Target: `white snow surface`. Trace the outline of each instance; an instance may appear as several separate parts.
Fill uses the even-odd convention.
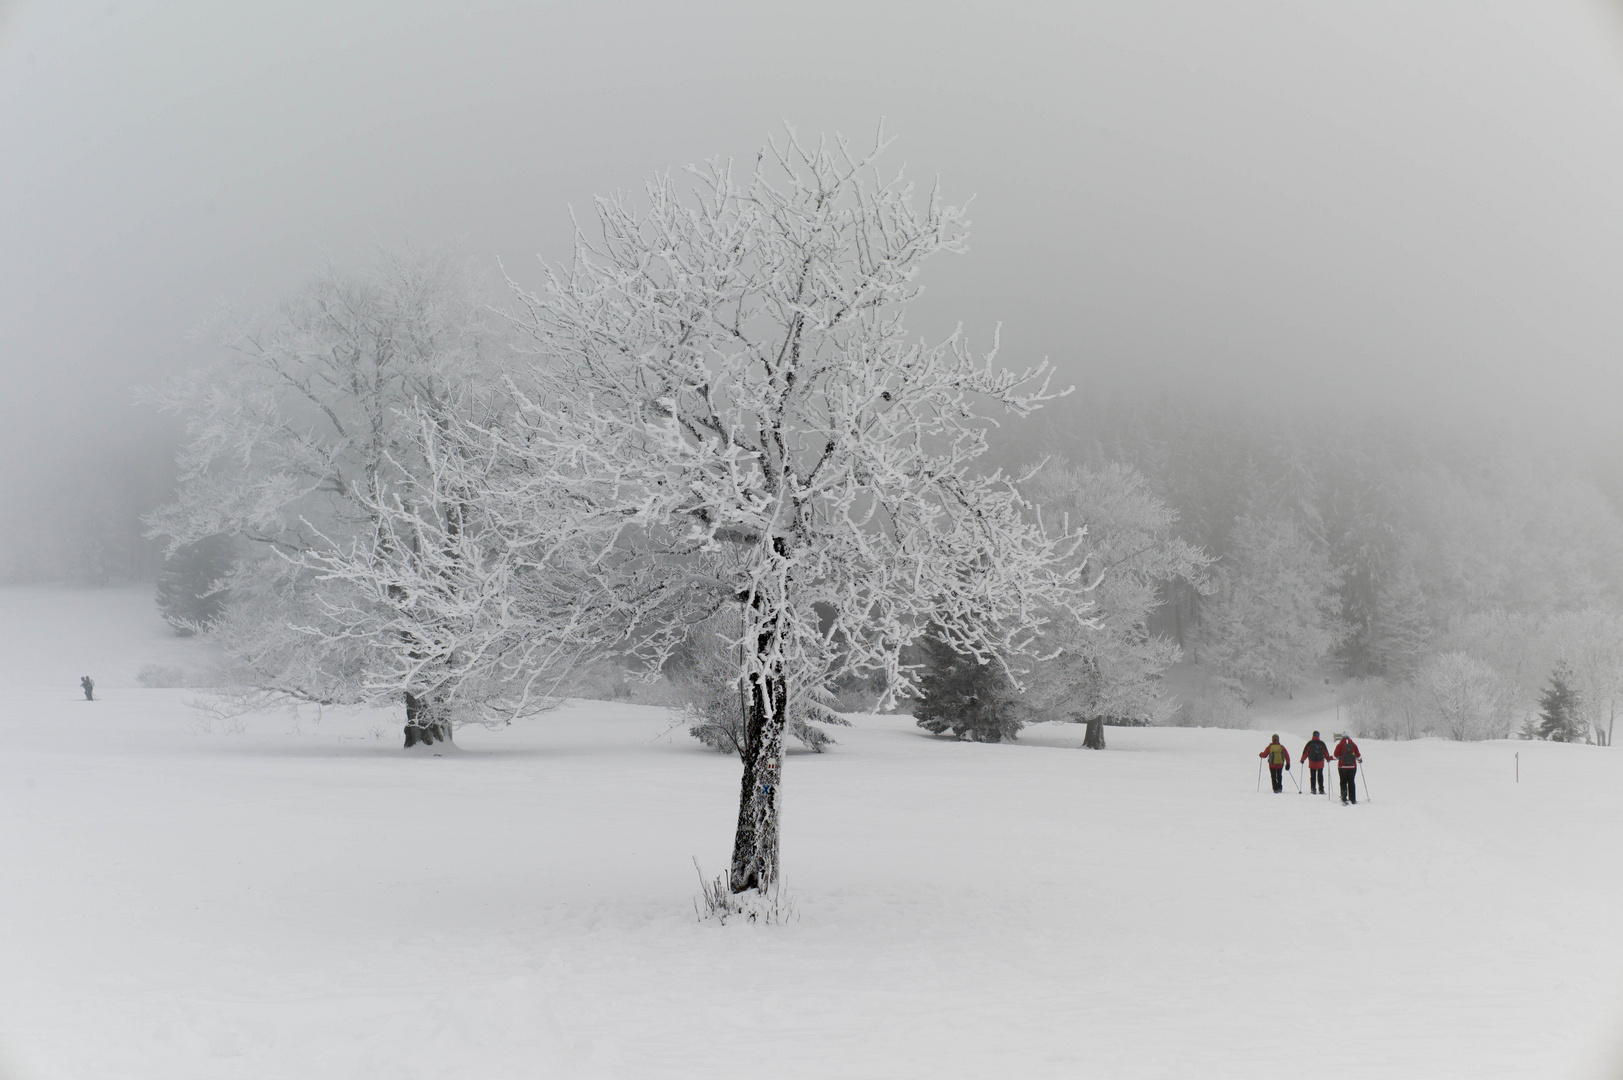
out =
[[[1109,729],[1109,751],[1080,750],[1081,729],[1045,725],[1011,745],[967,745],[923,735],[907,717],[860,717],[827,755],[795,754],[786,766],[785,867],[798,919],[782,926],[699,923],[693,856],[716,875],[729,857],[739,763],[703,750],[656,708],[587,701],[503,730],[464,729],[457,750],[437,758],[400,751],[397,717],[351,710],[253,715],[242,732],[203,728],[190,691],[138,688],[141,664],[202,662],[157,619],[149,590],[0,589],[0,1079],[80,1078],[937,1077],[1623,1077],[1623,844],[1623,751],[1539,743],[1362,742],[1373,796],[1351,809],[1322,798],[1254,790],[1264,731]],[[1295,711],[1284,740],[1296,752],[1312,727],[1334,723]],[[102,700],[83,702],[76,678],[93,674]]]

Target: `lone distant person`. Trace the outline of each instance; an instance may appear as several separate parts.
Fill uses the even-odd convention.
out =
[[[1314,730],[1312,737],[1304,747],[1300,760],[1307,763],[1310,770],[1310,794],[1326,793],[1324,778],[1324,770],[1330,755],[1329,748],[1320,737],[1320,731]]]
[[[89,675],[83,675],[80,681],[85,697],[87,701],[94,700],[94,681]]]
[[[1266,758],[1270,773],[1274,792],[1283,793],[1283,771],[1290,768],[1289,753],[1279,740],[1279,736],[1275,733],[1272,737],[1272,742],[1259,754],[1259,758]]]
[[[1358,766],[1361,762],[1361,755],[1357,746],[1350,734],[1344,734],[1336,746],[1333,755],[1338,763],[1341,799],[1344,805],[1356,804],[1356,778]]]

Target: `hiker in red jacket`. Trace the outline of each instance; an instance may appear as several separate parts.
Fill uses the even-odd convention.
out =
[[[1341,798],[1344,805],[1356,803],[1356,781],[1357,769],[1362,760],[1358,747],[1349,734],[1344,734],[1332,753],[1338,763]]]
[[[1320,739],[1320,731],[1315,730],[1310,741],[1304,746],[1300,760],[1308,764],[1310,771],[1310,794],[1325,793],[1324,772],[1326,763],[1330,757],[1329,747]]]
[[[1272,742],[1259,754],[1259,758],[1266,758],[1269,767],[1274,793],[1283,792],[1283,771],[1290,768],[1289,751],[1279,742],[1279,737],[1276,733],[1272,738]]]

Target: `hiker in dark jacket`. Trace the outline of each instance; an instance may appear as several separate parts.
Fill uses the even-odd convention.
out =
[[[81,677],[81,687],[87,701],[94,700],[94,682],[90,676],[86,675]]]
[[[1325,766],[1330,757],[1329,747],[1321,740],[1319,731],[1315,730],[1312,737],[1304,747],[1300,760],[1308,764],[1310,771],[1310,794],[1325,793],[1324,774]]]
[[[1356,804],[1356,781],[1357,769],[1362,760],[1358,747],[1349,734],[1345,734],[1332,752],[1338,763],[1342,804]]]
[[[1273,786],[1273,792],[1280,793],[1284,790],[1282,781],[1283,771],[1290,768],[1289,751],[1279,742],[1279,737],[1276,733],[1272,738],[1272,742],[1258,756],[1267,759]]]

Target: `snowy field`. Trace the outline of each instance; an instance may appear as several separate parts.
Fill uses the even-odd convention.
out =
[[[673,733],[661,709],[587,702],[503,731],[466,730],[442,759],[402,754],[395,721],[383,714],[262,714],[240,731],[205,730],[186,690],[140,688],[141,665],[202,663],[195,644],[170,637],[143,590],[0,589],[0,1077],[9,1080],[80,1078],[935,1077],[1623,1077],[1623,751],[1529,743],[1363,743],[1373,799],[1352,809],[1304,795],[1254,791],[1265,731],[1109,730],[1109,752],[1080,751],[1076,728],[1035,728],[1013,746],[966,745],[927,737],[903,717],[861,717],[828,755],[797,754],[786,766],[785,871],[800,918],[782,927],[697,922],[694,856],[714,875],[729,854],[739,765]],[[1294,716],[1288,746],[1334,719]],[[77,677],[94,674],[102,701],[81,701]]]

